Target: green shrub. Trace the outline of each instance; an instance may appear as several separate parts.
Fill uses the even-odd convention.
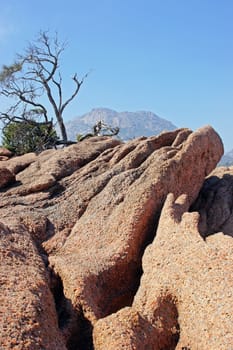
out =
[[[46,149],[50,148],[55,145],[58,140],[58,137],[55,130],[51,125],[51,123],[38,123],[34,122],[12,122],[3,128],[3,137],[2,141],[4,147],[5,147],[17,155],[20,155],[31,152],[39,152]]]

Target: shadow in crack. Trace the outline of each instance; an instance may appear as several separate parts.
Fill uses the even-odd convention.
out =
[[[10,182],[0,189],[0,193],[6,193],[10,190],[21,186],[22,184],[22,182],[20,181],[15,181],[13,182],[14,181]]]
[[[168,350],[175,350],[176,347],[179,340],[180,330],[178,319],[178,311],[176,305],[176,301],[171,294],[165,296],[158,299],[157,302],[158,305],[154,313],[153,318],[153,324],[157,329],[155,340],[157,347],[159,343],[159,349]],[[161,329],[163,331],[157,331]]]
[[[147,246],[152,242],[155,237],[159,219],[161,212],[161,208],[159,208],[155,214],[148,217],[143,228],[144,231],[143,238],[136,248],[134,253],[135,259],[129,258],[127,254],[123,257],[121,256],[112,264],[97,274],[91,274],[85,278],[85,285],[83,289],[83,295],[90,301],[91,300],[92,309],[97,319],[103,318],[125,307],[132,306],[134,298],[138,290],[143,272],[142,265],[142,257]],[[132,247],[134,243],[130,241]]]
[[[92,327],[91,323],[84,317],[82,310],[76,310],[73,306],[70,300],[65,297],[63,287],[62,279],[51,270],[51,290],[54,296],[55,303],[58,319],[58,324],[62,334],[65,340],[66,344],[68,350],[93,350]]]
[[[199,227],[199,231],[202,237],[204,238],[215,233],[222,232],[227,235],[233,236],[233,231],[232,227],[233,221],[233,176],[230,174],[225,174],[221,177],[215,176],[211,176],[206,179],[202,187],[196,200],[192,205],[190,209],[191,212],[196,211],[200,214]]]

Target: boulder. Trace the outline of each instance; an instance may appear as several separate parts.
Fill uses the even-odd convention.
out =
[[[181,195],[175,202],[174,195],[170,194],[165,203],[160,219],[156,237],[151,245],[147,247],[143,257],[143,274],[131,308],[125,308],[97,322],[94,328],[94,340],[95,350],[106,349],[151,349],[155,350],[170,349],[190,349],[194,350],[203,349],[231,349],[233,345],[232,325],[233,319],[232,277],[233,259],[233,243],[232,238],[221,233],[211,236],[204,240],[198,231],[199,213],[188,213],[190,202],[187,195]]]

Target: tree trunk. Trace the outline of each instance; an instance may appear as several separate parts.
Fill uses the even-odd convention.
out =
[[[67,134],[64,122],[62,116],[59,114],[56,115],[59,126],[62,138],[62,140],[66,142],[68,140],[67,135]]]

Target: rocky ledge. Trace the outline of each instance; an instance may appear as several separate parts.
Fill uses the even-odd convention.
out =
[[[233,320],[233,282],[231,276],[233,265],[233,168],[215,168],[224,152],[221,140],[212,127],[208,126],[193,132],[188,129],[181,129],[146,138],[142,137],[126,143],[106,137],[96,137],[62,149],[45,151],[38,155],[32,153],[18,157],[12,157],[1,149],[0,170],[0,280],[1,286],[0,349],[52,350],[125,349],[149,350],[166,349],[227,349],[233,348],[233,336],[231,328]]]

